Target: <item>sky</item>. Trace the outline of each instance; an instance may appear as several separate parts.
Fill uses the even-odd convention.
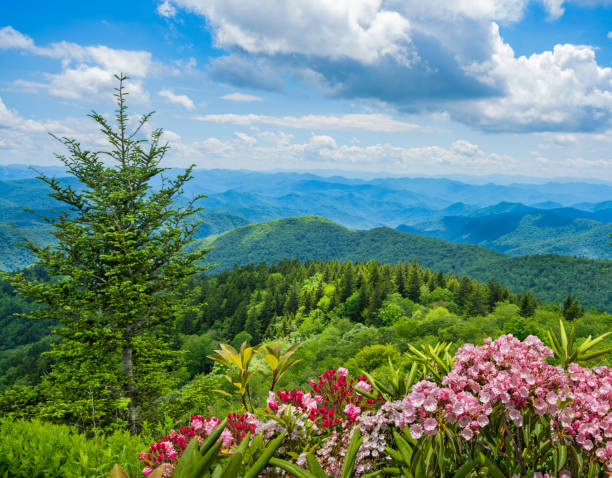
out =
[[[165,166],[262,170],[341,170],[403,175],[523,175],[546,178],[558,177],[612,179],[612,0],[237,0],[39,1],[23,0],[4,4],[0,18],[0,164],[58,164],[62,148],[48,133],[74,138],[91,149],[105,149],[103,139],[88,114],[93,110],[112,118],[115,74],[128,74],[130,119],[135,123],[139,114],[156,111],[145,133],[161,127],[171,149],[164,161]]]

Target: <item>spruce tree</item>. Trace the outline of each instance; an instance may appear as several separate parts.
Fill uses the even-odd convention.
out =
[[[51,190],[50,196],[60,202],[63,209],[42,218],[50,224],[56,245],[41,247],[25,239],[23,244],[49,273],[52,280],[44,282],[29,279],[23,274],[2,276],[14,285],[19,293],[42,304],[29,318],[38,320],[53,319],[58,325],[54,332],[62,338],[51,352],[56,364],[45,380],[48,400],[40,409],[53,418],[82,425],[115,426],[126,422],[132,432],[137,432],[143,417],[143,405],[148,407],[172,380],[170,373],[175,357],[164,342],[164,333],[172,327],[177,317],[191,308],[185,285],[188,277],[204,269],[201,263],[206,250],[189,251],[185,246],[192,240],[199,225],[194,216],[199,210],[195,204],[199,196],[176,206],[185,185],[192,177],[192,166],[172,179],[166,178],[160,164],[169,147],[162,142],[162,129],[154,130],[149,140],[140,139],[140,133],[152,114],[143,115],[134,130],[129,131],[124,82],[127,78],[121,74],[116,94],[116,128],[101,114],[93,112],[89,115],[98,125],[108,144],[107,151],[85,150],[75,139],[57,138],[67,149],[68,155],[57,155],[70,175],[78,180],[78,186],[41,174],[40,178]],[[153,189],[152,180],[161,176],[161,187]]]
[[[409,271],[407,280],[406,291],[406,297],[415,302],[419,302],[420,298],[420,289],[422,282],[420,277],[418,264],[417,264],[415,259]]]
[[[562,313],[565,319],[569,321],[572,321],[584,315],[584,310],[579,304],[578,300],[572,297],[571,293],[569,293],[564,302],[563,305]]]

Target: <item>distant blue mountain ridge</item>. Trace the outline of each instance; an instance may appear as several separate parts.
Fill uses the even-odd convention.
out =
[[[193,180],[185,186],[184,197],[202,194],[209,196],[200,203],[204,209],[199,218],[205,220],[198,237],[218,234],[242,225],[282,218],[312,215],[323,216],[347,228],[364,230],[382,226],[462,244],[476,244],[513,256],[554,253],[563,255],[602,259],[612,259],[612,247],[608,245],[612,228],[612,183],[562,182],[494,184],[475,184],[443,178],[378,178],[369,180],[338,176],[327,177],[310,173],[288,172],[269,172],[196,169]],[[12,257],[19,257],[19,266],[28,261],[15,247],[16,231],[9,226],[13,224],[27,237],[48,241],[48,228],[36,216],[23,214],[22,208],[29,207],[40,213],[60,206],[47,196],[48,186],[34,177],[39,173],[24,166],[0,166],[0,268],[13,268]],[[34,168],[47,175],[62,177],[66,174],[60,166],[42,167]],[[65,177],[60,179],[78,187],[74,178]],[[177,170],[169,170],[166,175],[176,174]]]

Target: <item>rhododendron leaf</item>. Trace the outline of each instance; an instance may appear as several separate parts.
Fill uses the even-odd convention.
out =
[[[197,449],[198,445],[198,440],[191,440],[188,445],[183,452],[182,456],[178,462],[174,470],[173,475],[174,478],[186,478],[193,468],[193,462],[196,454],[200,456]]]
[[[578,359],[581,361],[586,361],[600,357],[606,355],[611,352],[612,352],[612,348],[607,348],[609,349],[598,350],[600,351],[595,351],[589,354],[584,354],[579,356]]]
[[[238,476],[240,469],[242,465],[242,457],[243,459],[242,452],[236,451],[229,460],[222,473],[223,478],[235,478]]]
[[[240,445],[236,448],[236,452],[240,452],[242,456],[245,453],[250,441],[251,433],[247,432],[245,436],[240,443]]]
[[[393,435],[397,447],[399,452],[400,452],[404,462],[408,465],[412,462],[413,450],[409,443],[395,430],[393,430]]]
[[[261,471],[269,462],[272,456],[281,445],[285,437],[285,432],[282,432],[279,436],[269,442],[267,446],[263,450],[261,455],[255,462],[247,471],[244,476],[244,478],[255,478]]]
[[[244,457],[244,462],[250,462],[255,453],[263,449],[264,445],[263,438],[262,434],[257,434],[253,439],[250,445],[245,452]]]
[[[353,388],[354,391],[358,394],[370,399],[375,400],[378,398],[377,396],[371,393],[361,389],[357,388]]]
[[[476,467],[477,466],[477,462],[473,460],[469,460],[459,467],[453,476],[453,478],[464,478],[468,476]]]
[[[158,466],[149,476],[149,478],[163,478],[163,468],[162,466]]]
[[[228,419],[229,418],[225,418],[224,420],[220,422],[217,426],[210,434],[202,443],[200,447],[200,452],[204,453],[204,452],[216,442],[227,425]]]
[[[351,440],[346,452],[341,472],[341,478],[347,478],[351,477],[353,473],[353,469],[356,458],[356,456],[363,441],[363,437],[360,434],[360,430],[356,427],[353,432]]]
[[[315,477],[320,478],[327,478],[327,476],[323,469],[314,455],[310,453],[306,453],[306,458],[308,465],[309,470]]]
[[[265,355],[265,359],[268,364],[273,371],[277,369],[279,362],[278,358],[272,354],[269,353]]]
[[[315,478],[315,476],[307,471],[296,465],[288,461],[276,458],[271,458],[270,463],[271,465],[282,469],[286,471],[291,475],[297,478]]]
[[[214,389],[212,391],[229,397],[233,397],[231,396],[233,395],[223,390],[218,389]]]
[[[126,471],[118,464],[115,464],[110,473],[109,478],[130,478]]]
[[[486,466],[488,470],[488,473],[491,478],[506,478],[503,472],[481,452],[479,455],[479,459],[480,463]]]
[[[601,342],[612,333],[612,332],[607,332],[603,334],[592,340],[590,335],[583,344],[577,348],[578,353],[582,353],[588,350],[597,345]]]
[[[564,351],[568,351],[568,341],[566,331],[562,321],[561,320],[559,321],[560,327],[560,332],[561,346]]]
[[[200,447],[200,453],[198,453],[193,465],[193,476],[202,476],[212,465],[218,457],[220,448],[224,443],[221,440],[214,442],[210,445]],[[205,453],[206,453],[202,456],[201,453]],[[191,441],[197,441],[196,439]]]

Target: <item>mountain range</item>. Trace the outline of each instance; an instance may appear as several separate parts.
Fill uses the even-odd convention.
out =
[[[612,259],[612,248],[608,244],[612,230],[612,182],[554,182],[494,184],[471,183],[441,178],[384,178],[366,179],[291,172],[265,172],[222,170],[193,170],[194,179],[185,186],[185,198],[201,193],[208,196],[200,202],[203,209],[197,218],[204,221],[197,238],[219,234],[239,226],[282,218],[316,215],[324,217],[351,229],[362,230],[385,227],[462,244],[476,244],[512,256],[549,253],[598,259]],[[49,189],[36,176],[38,172],[23,166],[0,166],[0,269],[14,269],[26,265],[30,260],[25,252],[15,246],[21,235],[44,244],[52,240],[48,226],[35,215],[23,213],[25,206],[38,215],[60,206],[47,196]],[[60,166],[46,167],[36,167],[39,172],[57,177],[77,188],[75,180],[65,176],[65,171]]]

